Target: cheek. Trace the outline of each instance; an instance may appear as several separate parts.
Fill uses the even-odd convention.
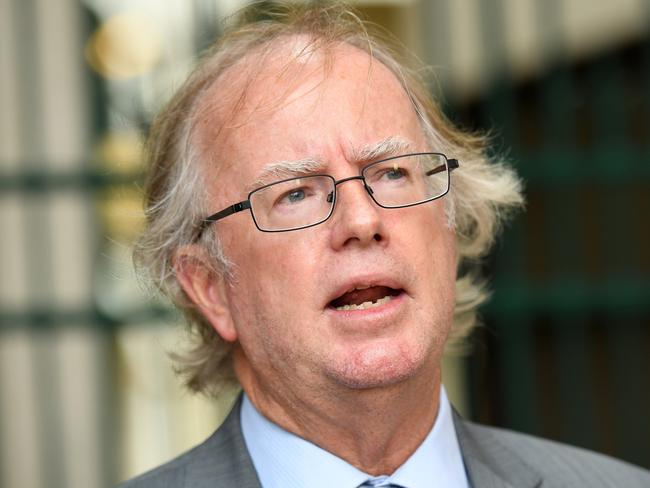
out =
[[[321,274],[318,268],[319,262],[312,235],[299,235],[300,231],[293,233],[283,233],[273,234],[256,231],[253,235],[244,236],[239,245],[230,248],[228,256],[233,263],[233,281],[235,285],[235,298],[238,303],[246,303],[251,312],[258,311],[262,313],[272,315],[282,309],[288,308],[291,301],[294,308],[315,294],[316,280]]]
[[[322,275],[315,268],[319,260],[313,258],[307,243],[290,245],[285,242],[279,242],[278,236],[270,234],[261,236],[256,242],[246,244],[237,250],[237,265],[230,290],[231,307],[240,342],[249,361],[262,369],[284,357],[282,362],[295,363],[298,352],[295,347],[296,341],[303,343],[310,342],[305,323],[315,323],[317,318],[316,307],[318,303],[318,277]]]
[[[436,202],[429,211],[423,213],[413,220],[420,233],[411,235],[422,235],[420,246],[410,251],[418,257],[416,266],[423,271],[423,276],[431,277],[425,281],[425,285],[432,288],[429,293],[433,293],[440,301],[444,302],[443,309],[452,308],[455,294],[455,286],[457,262],[456,239],[453,230],[448,227],[443,202]],[[415,242],[414,237],[411,242]]]
[[[412,235],[423,236],[421,241],[427,250],[427,255],[433,253],[438,261],[449,262],[455,266],[456,255],[455,246],[455,235],[453,229],[449,229],[443,200],[438,200],[429,204],[425,204],[419,207],[413,208],[423,210],[410,218],[410,224],[416,229]],[[411,240],[415,242],[415,237]]]

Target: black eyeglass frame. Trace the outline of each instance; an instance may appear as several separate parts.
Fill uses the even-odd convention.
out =
[[[450,159],[444,153],[430,152],[419,152],[398,155],[375,161],[361,168],[360,175],[337,180],[329,174],[317,174],[287,178],[267,184],[253,190],[248,194],[247,199],[229,206],[209,216],[202,220],[196,235],[195,241],[199,240],[208,225],[231,215],[248,209],[255,225],[258,230],[269,233],[286,232],[304,229],[321,224],[329,219],[333,213],[336,205],[336,189],[339,184],[354,180],[361,180],[367,192],[375,204],[382,208],[390,209],[397,208],[405,208],[422,204],[442,198],[449,192],[451,182],[450,177],[451,171],[460,167],[457,159]],[[315,177],[327,177],[332,180],[334,189],[327,199],[332,203],[329,213],[319,221],[308,225],[286,229],[264,229],[260,227],[251,206],[251,196],[260,191],[274,185],[300,178],[313,178]],[[437,196],[410,204],[393,206],[380,204],[374,197],[372,188],[366,184],[364,173],[367,169],[390,160],[413,156],[442,156],[447,163],[427,172],[427,176],[446,170],[448,174],[447,188],[445,192]]]

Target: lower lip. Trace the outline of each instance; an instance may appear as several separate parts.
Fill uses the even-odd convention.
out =
[[[393,313],[403,304],[406,295],[404,291],[401,291],[398,295],[392,296],[388,302],[372,307],[363,309],[351,310],[338,310],[329,306],[325,309],[327,314],[339,318],[346,318],[353,319],[369,317],[374,317],[378,318],[384,315]]]

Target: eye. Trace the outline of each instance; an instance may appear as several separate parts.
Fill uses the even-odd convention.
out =
[[[413,178],[412,177],[408,166],[399,165],[397,161],[388,161],[369,166],[364,172],[364,175],[367,181],[371,184],[390,184],[397,183],[401,184]]]
[[[304,189],[296,189],[289,192],[284,196],[283,200],[285,200],[291,203],[299,202],[300,201],[305,199],[306,195]]]
[[[304,202],[312,196],[314,195],[314,190],[308,186],[299,187],[293,188],[282,193],[275,199],[275,205],[285,206],[296,205]]]
[[[396,166],[394,166],[394,167],[387,170],[384,174],[385,177],[390,180],[397,180],[405,177],[407,172],[403,169]]]
[[[389,166],[385,166],[379,169],[375,176],[375,180],[382,181],[392,182],[396,182],[410,178],[409,177],[409,172],[408,168],[402,167],[395,163],[393,163]]]

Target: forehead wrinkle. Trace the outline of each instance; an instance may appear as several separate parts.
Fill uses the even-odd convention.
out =
[[[247,186],[247,192],[253,191],[256,188],[275,181],[302,175],[306,173],[313,173],[323,170],[324,164],[316,159],[312,158],[304,158],[297,160],[284,160],[267,163],[262,169],[254,181]]]

